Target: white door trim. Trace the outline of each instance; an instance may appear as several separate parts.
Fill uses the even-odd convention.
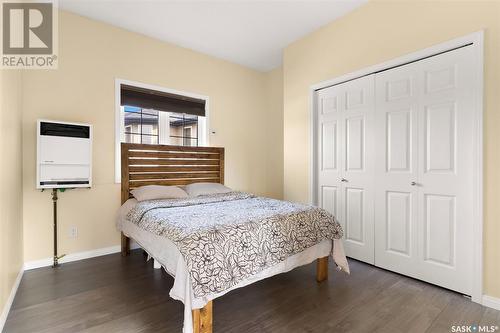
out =
[[[477,32],[442,43],[378,64],[371,66],[325,81],[310,86],[309,91],[310,126],[310,153],[309,168],[310,172],[309,179],[310,183],[309,194],[309,200],[311,204],[317,204],[316,192],[316,144],[315,135],[317,128],[316,120],[317,108],[315,95],[317,90],[338,84],[394,67],[415,61],[470,44],[474,48],[476,73],[475,92],[475,133],[474,144],[475,148],[474,183],[474,190],[473,249],[473,283],[471,299],[477,303],[482,303],[483,297],[483,117],[484,47],[484,31]]]
[[[147,84],[140,82],[116,78],[115,79],[115,183],[121,183],[121,159],[120,146],[121,142],[120,138],[121,128],[120,115],[121,99],[120,88],[122,84],[146,89],[159,91],[172,94],[180,95],[193,98],[200,99],[205,101],[205,128],[202,134],[204,137],[204,145],[209,146],[209,132],[208,128],[209,124],[209,97],[207,96],[195,93],[176,90],[155,85]]]

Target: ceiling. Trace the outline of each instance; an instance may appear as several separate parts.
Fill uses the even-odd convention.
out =
[[[239,0],[223,1],[119,0],[59,0],[59,5],[62,9],[87,17],[210,55],[262,71],[267,71],[277,67],[281,64],[283,48],[292,42],[344,15],[368,1],[366,0],[340,0],[318,1],[314,0],[290,1],[271,0],[267,1],[245,1]]]

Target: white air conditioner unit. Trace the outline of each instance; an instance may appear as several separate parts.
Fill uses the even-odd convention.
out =
[[[37,120],[37,182],[36,186],[38,189],[53,188],[64,188],[91,187],[92,183],[92,126],[88,124],[73,123],[43,120]]]

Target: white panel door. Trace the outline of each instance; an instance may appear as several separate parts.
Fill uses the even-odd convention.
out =
[[[336,87],[331,87],[317,92],[317,134],[317,170],[318,183],[317,190],[318,205],[333,214],[339,221],[340,219],[341,182],[340,184],[341,174],[340,162],[341,116],[340,89]]]
[[[343,139],[341,147],[342,191],[341,222],[344,229],[345,244],[346,254],[350,257],[374,264],[374,208],[373,195],[374,173],[374,151],[373,124],[375,115],[374,100],[374,74],[342,84],[343,130]]]
[[[373,204],[373,148],[374,90],[374,76],[368,76],[339,85],[320,90],[317,94],[317,153],[317,196],[319,205],[336,216],[344,231],[345,247],[348,256],[370,263],[374,263]]]
[[[376,144],[375,171],[375,265],[391,270],[414,276],[418,273],[417,260],[418,245],[415,239],[417,233],[418,187],[411,184],[416,184],[418,177],[418,100],[420,87],[418,83],[418,64],[411,64],[400,68],[379,73],[376,77],[376,105],[375,140]]]
[[[418,234],[420,270],[419,278],[469,295],[472,289],[472,233],[473,208],[474,106],[473,86],[474,78],[472,46],[460,49],[427,59],[419,62],[422,81],[419,103],[419,200],[419,230]]]
[[[471,293],[472,245],[473,134],[473,92],[472,47],[459,49],[377,74],[376,81],[377,136],[376,181],[376,265],[408,275],[467,294]]]

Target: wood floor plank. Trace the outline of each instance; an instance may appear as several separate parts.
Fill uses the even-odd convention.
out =
[[[450,302],[440,315],[436,319],[427,331],[430,333],[436,332],[451,331],[451,325],[470,325],[477,324],[482,318],[486,308],[476,303],[471,302],[470,299],[455,293],[450,293]],[[493,325],[498,325],[499,321],[491,323]]]
[[[330,267],[328,272],[331,278],[319,284],[315,281],[315,263],[264,280],[231,292],[214,301],[214,333],[246,332],[250,333],[329,332],[371,332],[390,333],[451,332],[451,325],[488,325],[500,326],[500,311],[483,307],[456,293],[350,259],[351,271],[350,277]],[[25,272],[4,329],[5,333],[60,333],[64,332],[115,333],[182,332],[183,304],[169,298],[168,294],[174,280],[161,270],[153,270],[151,262],[147,262],[140,251],[133,251],[129,257],[124,258],[116,254],[65,264],[58,269],[44,268]]]

